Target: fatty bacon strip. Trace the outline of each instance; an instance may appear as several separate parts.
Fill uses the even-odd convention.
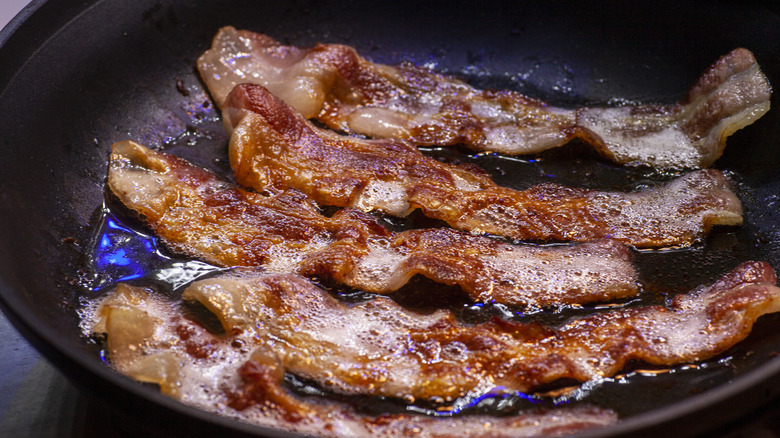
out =
[[[381,226],[372,216],[350,209],[341,210],[331,217],[323,216],[306,196],[294,190],[265,194],[248,192],[220,180],[215,175],[170,155],[152,151],[134,142],[126,141],[114,145],[109,164],[108,186],[121,202],[139,214],[171,249],[219,266],[261,266],[270,272],[299,274],[326,279],[366,291],[385,294],[400,289],[413,275],[420,274],[440,283],[460,286],[474,301],[543,307],[607,300],[637,294],[636,274],[628,249],[618,242],[603,240],[568,246],[549,246],[513,245],[444,228],[410,230],[394,233]]]
[[[617,422],[617,415],[609,410],[592,407],[575,407],[524,411],[512,416],[464,415],[442,418],[421,415],[384,413],[376,417],[357,412],[348,405],[317,396],[301,397],[294,395],[283,383],[285,366],[293,363],[304,364],[307,356],[295,356],[310,348],[314,339],[330,339],[315,350],[326,352],[354,354],[355,345],[372,342],[367,338],[350,339],[357,322],[347,316],[354,313],[381,333],[397,334],[412,325],[428,325],[441,316],[422,316],[418,323],[412,320],[419,317],[407,312],[385,314],[389,300],[379,300],[378,305],[362,305],[354,310],[330,298],[328,294],[299,276],[284,274],[268,274],[247,278],[227,277],[194,284],[187,292],[190,299],[203,299],[232,326],[223,333],[210,332],[182,306],[144,288],[122,283],[92,308],[86,335],[105,334],[109,363],[119,371],[139,381],[157,384],[163,394],[200,408],[255,424],[315,436],[338,437],[387,437],[412,436],[421,438],[470,437],[538,437],[561,436],[590,428],[606,426]],[[325,313],[326,320],[344,324],[347,331],[339,335],[340,326],[327,326],[322,334],[313,332],[316,321],[307,317]],[[297,352],[290,350],[288,356],[279,356],[290,336],[302,339],[305,346]],[[362,335],[378,339],[371,348],[387,352],[378,334],[363,331]],[[383,315],[391,321],[399,320],[406,325],[395,330],[378,320]],[[268,348],[260,347],[257,339],[250,337],[256,333],[261,337],[279,332],[284,338],[260,338]],[[298,316],[305,318],[299,326],[306,331],[297,334],[289,332]],[[263,302],[258,314],[243,313],[245,308]],[[339,376],[346,371],[335,362],[329,364]],[[256,330],[248,326],[255,317],[263,324]],[[371,307],[381,314],[367,315],[362,312]],[[365,382],[381,378],[378,371]],[[398,340],[394,338],[387,342],[388,347]],[[228,300],[218,304],[219,295]],[[246,306],[235,299],[247,300]],[[327,308],[316,309],[323,302]]]
[[[198,60],[198,70],[220,108],[235,85],[246,83],[263,85],[306,117],[315,118],[333,129],[380,138],[403,138],[417,145],[445,145],[464,144],[476,150],[513,154],[532,154],[562,145],[577,137],[588,142],[603,156],[618,163],[666,168],[707,168],[722,154],[727,136],[759,119],[770,107],[771,87],[751,52],[743,48],[736,49],[722,57],[705,72],[682,100],[673,105],[630,105],[613,108],[561,109],[511,91],[478,90],[459,80],[406,63],[396,66],[375,64],[359,56],[353,48],[335,44],[319,44],[311,48],[287,46],[266,35],[225,27],[215,36],[212,46]]]
[[[320,204],[356,208],[364,211],[379,210],[391,215],[405,216],[418,207],[426,216],[446,221],[452,227],[473,233],[488,233],[523,240],[554,241],[584,241],[609,238],[639,247],[687,246],[701,238],[715,225],[741,225],[742,207],[725,176],[718,170],[695,171],[657,188],[632,193],[602,192],[545,184],[521,191],[498,186],[487,176],[464,167],[440,162],[424,155],[408,142],[401,140],[366,140],[342,136],[315,126],[260,85],[243,84],[234,88],[225,102],[223,120],[231,133],[230,162],[239,183],[259,191],[272,187],[279,189],[291,187],[304,192]]]
[[[200,303],[220,320],[226,341],[243,346],[249,358],[238,368],[247,382],[265,387],[271,379],[279,384],[288,372],[335,394],[387,397],[407,402],[422,401],[445,404],[461,398],[476,399],[488,394],[524,393],[565,378],[580,381],[612,376],[623,370],[630,359],[655,365],[670,366],[704,360],[723,352],[745,338],[760,315],[780,311],[780,291],[774,271],[766,262],[745,262],[707,288],[676,296],[669,308],[658,306],[615,309],[572,320],[559,327],[506,321],[497,318],[477,325],[463,325],[450,312],[441,310],[425,315],[406,310],[385,296],[353,305],[345,304],[298,275],[235,273],[193,283],[181,295],[185,301]],[[128,341],[120,319],[112,314],[108,320],[115,326],[107,330],[110,349],[118,350],[114,345],[140,344],[139,351],[120,352],[145,358],[155,353],[182,355],[182,351],[168,351],[178,342],[147,336],[145,342]],[[181,361],[175,358],[156,365],[175,372],[160,373],[151,371],[149,375],[162,375],[162,387],[179,388],[176,367]],[[198,344],[176,347],[184,351],[197,350],[207,356],[209,342],[204,342],[205,352]],[[143,298],[123,301],[143,303]],[[283,405],[285,394],[276,394]],[[119,337],[112,342],[113,329]],[[214,358],[225,356],[213,351]]]

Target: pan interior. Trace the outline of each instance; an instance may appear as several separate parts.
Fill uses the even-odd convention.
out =
[[[751,49],[773,84],[780,84],[780,18],[756,6],[728,5],[707,8],[663,2],[639,2],[632,8],[590,8],[576,3],[554,2],[547,4],[446,2],[367,4],[362,2],[150,1],[128,2],[105,0],[65,10],[57,1],[44,4],[0,50],[0,62],[9,69],[0,78],[0,112],[4,118],[0,131],[4,153],[0,157],[0,277],[4,303],[28,330],[38,335],[50,354],[74,358],[101,374],[96,348],[79,335],[77,308],[89,279],[83,263],[102,207],[108,150],[113,142],[130,139],[169,151],[230,178],[225,155],[227,140],[218,114],[198,78],[193,64],[220,26],[231,25],[266,33],[287,43],[305,46],[321,41],[348,44],[373,61],[393,64],[407,59],[462,78],[479,87],[510,88],[561,106],[610,105],[633,102],[666,104],[678,100],[709,64],[738,45]],[[780,270],[780,230],[778,224],[780,117],[776,109],[730,138],[726,153],[714,166],[732,172],[747,213],[744,228],[717,230],[705,243],[683,251],[645,251],[637,254],[646,288],[662,296],[708,283],[744,259],[766,260]],[[619,409],[623,415],[638,415],[694,396],[765,367],[780,348],[778,317],[763,318],[749,339],[726,354],[696,367],[684,367],[663,373],[636,373],[588,388],[585,401]],[[596,188],[629,188],[666,178],[650,171],[610,166],[575,143],[532,160],[520,161],[456,151],[427,150],[443,159],[474,162],[487,170],[501,184],[516,187],[550,181]],[[563,402],[576,402],[577,394]]]

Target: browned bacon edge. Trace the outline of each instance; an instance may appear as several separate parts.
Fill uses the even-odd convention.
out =
[[[232,130],[230,145],[230,161],[239,183],[257,190],[294,188],[302,191],[321,204],[357,208],[365,211],[380,210],[391,215],[405,216],[417,207],[427,216],[445,221],[455,228],[474,233],[488,233],[523,240],[550,241],[583,241],[609,237],[638,247],[687,246],[704,236],[715,225],[741,225],[742,207],[729,182],[720,171],[712,170],[693,172],[665,185],[637,193],[600,192],[547,184],[521,191],[498,186],[487,176],[467,168],[439,162],[420,153],[412,144],[399,140],[365,140],[337,135],[316,127],[260,85],[243,84],[235,87],[225,101],[223,115],[226,126]]]
[[[266,87],[307,117],[316,117],[334,129],[362,134],[377,138],[405,138],[418,145],[440,145],[465,144],[477,150],[487,150],[510,154],[531,154],[562,145],[577,137],[589,142],[604,156],[619,163],[667,168],[707,167],[721,155],[728,136],[761,117],[770,107],[771,87],[750,50],[739,48],[725,55],[708,69],[683,100],[674,105],[631,105],[615,108],[587,108],[564,110],[511,91],[481,91],[455,79],[407,64],[395,67],[373,63],[361,57],[351,47],[335,44],[319,44],[311,48],[286,46],[266,35],[225,27],[215,36],[212,46],[198,60],[199,72],[220,107],[233,86],[243,83],[256,83]]]
[[[512,245],[448,229],[422,229],[393,233],[381,226],[372,216],[347,208],[330,217],[323,216],[309,199],[294,190],[267,194],[247,192],[222,181],[212,174],[170,155],[151,151],[134,142],[123,142],[114,145],[110,159],[108,183],[113,193],[129,208],[139,213],[155,232],[171,249],[220,266],[261,266],[271,272],[297,273],[336,281],[351,287],[378,293],[389,293],[402,287],[412,276],[420,274],[440,283],[459,286],[475,301],[531,306],[551,306],[609,300],[637,293],[636,275],[628,248],[616,242],[605,240],[567,246]]]

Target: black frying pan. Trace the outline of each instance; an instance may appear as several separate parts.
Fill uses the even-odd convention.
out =
[[[622,102],[671,103],[681,97],[709,64],[738,45],[751,49],[776,89],[780,86],[780,17],[778,9],[740,2],[703,6],[660,1],[636,2],[401,2],[162,0],[55,0],[37,2],[0,33],[0,142],[0,296],[6,315],[39,350],[80,386],[106,401],[130,423],[139,422],[157,430],[203,435],[220,433],[280,435],[183,406],[110,370],[98,357],[96,346],[79,336],[77,313],[83,255],[103,198],[108,149],[114,141],[130,139],[165,149],[229,176],[224,157],[227,139],[213,105],[208,106],[193,64],[220,26],[229,25],[263,32],[283,41],[306,46],[318,41],[345,43],[377,62],[394,63],[407,59],[455,74],[481,87],[509,88],[565,106],[588,104],[612,105]],[[591,393],[587,401],[618,409],[625,417],[620,424],[594,433],[600,436],[686,435],[707,432],[766,403],[780,392],[780,317],[763,317],[748,340],[697,370],[680,370],[655,377],[630,378],[629,385],[606,384]],[[762,259],[780,269],[780,113],[776,91],[771,110],[764,118],[730,138],[725,155],[714,166],[733,172],[746,208],[746,225],[737,230],[718,230],[703,244],[687,251],[637,254],[647,288],[669,293],[671,285],[682,291],[713,280],[743,259]],[[559,182],[597,186],[612,186],[616,169],[574,144],[547,156],[539,174],[560,173]],[[505,185],[525,181],[526,166],[512,167],[498,158],[476,160]],[[593,169],[587,178],[571,168]],[[644,174],[627,172],[635,182]],[[474,159],[457,150],[463,160]]]

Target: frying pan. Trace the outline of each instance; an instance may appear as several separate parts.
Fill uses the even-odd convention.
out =
[[[703,5],[663,1],[635,2],[460,2],[448,1],[412,2],[199,0],[54,0],[36,1],[0,33],[0,300],[7,317],[43,354],[81,388],[104,401],[126,421],[149,430],[204,435],[221,434],[283,436],[279,432],[243,424],[182,405],[109,369],[100,359],[97,346],[81,337],[77,319],[85,254],[103,198],[108,151],[112,142],[130,139],[170,151],[230,177],[224,154],[227,140],[217,112],[199,80],[193,64],[221,25],[260,31],[288,43],[307,46],[319,41],[349,44],[376,62],[393,64],[407,59],[460,77],[480,87],[511,88],[562,106],[676,102],[716,58],[739,46],[751,49],[774,87],[780,86],[780,10],[755,3],[735,2]],[[748,340],[696,370],[680,369],[653,377],[631,378],[628,386],[609,381],[589,395],[587,402],[620,409],[624,419],[619,424],[581,436],[622,436],[689,435],[708,432],[769,402],[780,390],[780,317],[762,317]],[[714,165],[732,174],[746,209],[746,225],[738,229],[717,230],[703,243],[685,251],[647,251],[636,254],[647,290],[683,291],[713,280],[742,260],[759,258],[780,269],[780,113],[776,92],[768,115],[730,138],[724,156]],[[463,151],[442,152],[478,162],[502,184],[521,186],[529,179],[543,180],[555,174],[556,181],[599,188],[617,185],[626,174],[634,185],[649,175],[648,171],[619,169],[574,145],[519,166],[499,157],[476,158]]]

